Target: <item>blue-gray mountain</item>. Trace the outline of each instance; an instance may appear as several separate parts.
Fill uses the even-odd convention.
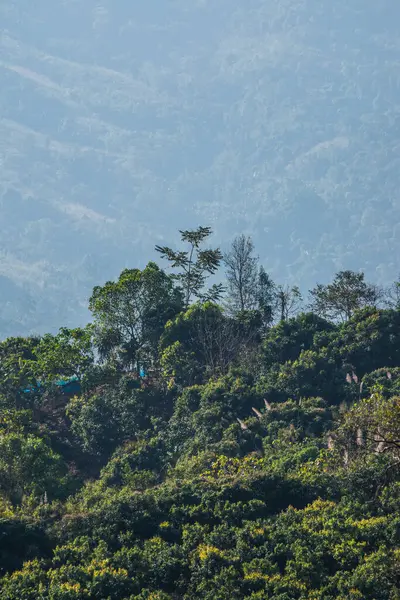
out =
[[[175,240],[177,229],[202,224],[213,226],[216,243],[224,247],[237,232],[251,233],[266,269],[279,281],[291,280],[305,290],[342,268],[364,269],[370,279],[383,283],[397,278],[400,243],[400,39],[398,33],[400,5],[392,0],[245,0],[135,0],[2,0],[0,7],[0,333],[6,335],[56,329],[60,324],[77,325],[85,321],[87,300],[92,286],[117,275],[124,266],[140,267],[154,255],[154,244]]]

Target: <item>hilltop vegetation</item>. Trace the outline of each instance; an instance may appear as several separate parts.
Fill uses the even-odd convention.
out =
[[[173,600],[195,598],[207,600],[365,600],[399,600],[400,579],[400,321],[399,282],[386,293],[365,281],[363,274],[339,271],[328,286],[316,285],[308,301],[301,304],[297,289],[276,284],[258,264],[250,238],[238,237],[227,255],[206,246],[209,228],[183,232],[181,248],[157,247],[160,254],[176,266],[170,274],[152,261],[143,269],[124,270],[118,279],[95,288],[89,303],[93,318],[87,327],[32,338],[9,338],[0,344],[0,596],[5,600]],[[226,291],[211,285],[209,279],[224,262],[227,273]]]
[[[0,226],[2,235],[0,253],[0,335],[55,332],[60,322],[72,328],[87,320],[87,300],[94,285],[117,277],[120,267],[134,263],[143,268],[153,249],[153,239],[162,246],[177,227],[187,227],[195,218],[213,224],[217,243],[232,239],[241,229],[252,235],[269,272],[277,279],[307,290],[314,282],[342,269],[364,270],[369,279],[385,285],[392,280],[400,237],[398,126],[398,30],[400,5],[389,0],[340,0],[322,3],[318,0],[217,0],[151,0],[145,4],[126,0],[40,0],[2,0],[0,10],[2,33],[0,41]]]

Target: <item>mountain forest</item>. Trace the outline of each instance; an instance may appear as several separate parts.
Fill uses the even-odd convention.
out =
[[[31,337],[9,337],[0,343],[0,597],[4,600],[400,600],[400,281],[384,288],[369,282],[363,272],[344,270],[332,274],[329,284],[316,283],[305,297],[298,287],[275,282],[258,257],[251,237],[239,234],[225,253],[213,246],[210,226],[181,231],[168,245],[154,245],[156,259],[142,269],[124,269],[118,277],[94,288],[89,300],[89,325]]]
[[[0,327],[0,338],[57,332],[61,323],[70,328],[84,325],[90,317],[86,301],[95,285],[115,278],[133,263],[141,269],[156,256],[153,245],[170,243],[177,228],[188,229],[199,222],[212,225],[216,247],[243,232],[252,236],[265,267],[273,279],[299,285],[304,296],[317,280],[327,285],[330,275],[346,269],[365,272],[366,278],[386,286],[396,278],[400,251],[400,107],[399,40],[400,2],[394,0],[122,0],[0,0]]]

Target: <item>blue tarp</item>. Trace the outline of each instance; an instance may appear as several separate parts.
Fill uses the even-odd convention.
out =
[[[60,388],[63,392],[66,387],[72,387],[71,391],[80,391],[80,379],[76,376],[66,379],[61,379],[55,382],[55,385]],[[38,391],[43,387],[41,382],[38,382],[36,387],[30,387],[23,390],[23,393],[30,393]]]

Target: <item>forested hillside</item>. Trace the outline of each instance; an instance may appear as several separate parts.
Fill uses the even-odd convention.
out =
[[[143,269],[125,269],[118,278],[94,288],[89,303],[90,325],[79,329],[62,328],[56,335],[8,338],[0,344],[0,597],[4,600],[351,600],[399,600],[400,584],[400,282],[385,291],[368,282],[362,273],[340,271],[326,284],[317,284],[304,300],[297,288],[275,283],[258,262],[251,239],[240,235],[225,254],[209,245],[210,228],[182,231],[178,249],[156,246],[159,263],[151,262]],[[225,266],[224,289],[211,281],[220,267]]]
[[[0,7],[0,291],[0,335],[55,332],[60,321],[73,328],[87,320],[87,299],[94,284],[116,278],[121,267],[136,264],[142,268],[151,255],[153,239],[162,244],[176,228],[189,226],[193,221],[213,223],[216,244],[224,245],[243,229],[254,237],[264,263],[273,276],[305,290],[329,274],[346,268],[363,270],[376,283],[388,283],[396,277],[394,258],[399,255],[399,53],[398,28],[400,5],[390,0],[279,0],[192,0],[150,0],[143,2],[128,0],[2,0]]]

